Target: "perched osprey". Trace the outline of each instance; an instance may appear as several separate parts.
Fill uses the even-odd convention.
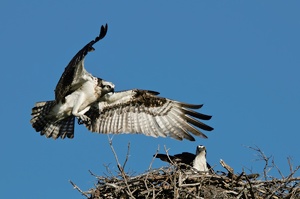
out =
[[[206,147],[202,145],[200,145],[196,147],[196,154],[194,154],[187,152],[182,152],[184,153],[173,155],[175,156],[169,155],[169,156],[165,154],[158,154],[154,157],[161,159],[163,161],[170,162],[168,163],[175,164],[182,163],[190,166],[199,171],[206,172],[208,172],[212,169],[210,165],[207,163],[206,158]],[[182,165],[181,164],[181,168],[187,168]]]
[[[78,117],[78,124],[84,124],[89,131],[107,134],[118,134],[123,133],[142,134],[155,137],[171,137],[180,140],[187,139],[193,141],[195,140],[191,134],[205,138],[208,138],[199,129],[210,131],[214,129],[199,120],[209,120],[211,116],[196,112],[192,109],[199,109],[203,105],[198,105],[188,104],[157,96],[159,92],[135,89],[126,91],[114,92],[114,85],[110,82],[94,77],[85,70],[83,66],[83,59],[88,52],[95,49],[91,46],[103,38],[106,34],[107,26],[102,26],[100,34],[96,39],[87,44],[83,49],[79,51],[71,61],[65,70],[56,88],[55,93],[56,98],[54,101],[40,102],[32,109],[32,117],[31,122],[36,131],[48,137],[57,138],[57,137],[66,138],[64,137],[73,138],[74,134],[74,117]]]
[[[86,123],[90,119],[83,114],[89,110],[91,104],[95,102],[104,95],[109,92],[113,92],[114,88],[113,84],[102,79],[93,76],[84,69],[84,58],[89,52],[94,50],[93,45],[100,40],[105,37],[107,30],[107,25],[101,27],[99,36],[97,37],[82,48],[72,59],[67,66],[58,83],[55,90],[55,100],[42,102],[37,102],[32,110],[32,116],[31,123],[34,129],[47,137],[51,137],[55,139],[59,137],[63,138],[67,137],[72,139],[74,136],[74,121],[75,117],[79,118]]]

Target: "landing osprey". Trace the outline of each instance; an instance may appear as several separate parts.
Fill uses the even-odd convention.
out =
[[[84,58],[89,52],[94,50],[93,45],[104,37],[107,31],[107,25],[101,27],[99,36],[97,37],[82,48],[72,59],[67,66],[58,83],[55,90],[55,100],[51,101],[37,102],[32,110],[32,118],[30,122],[35,130],[41,134],[55,139],[59,137],[63,138],[67,137],[72,139],[74,136],[74,121],[75,117],[79,118],[85,122],[89,119],[83,114],[89,110],[91,104],[97,101],[102,96],[109,92],[112,92],[114,88],[113,84],[104,80],[93,76],[84,69]]]
[[[155,157],[167,162],[174,164],[182,163],[190,166],[199,171],[205,172],[209,172],[209,170],[212,170],[211,166],[207,163],[206,158],[206,147],[202,145],[200,145],[196,147],[196,154],[194,154],[187,152],[182,152],[184,153],[173,155],[175,156],[169,155],[169,156],[165,154],[157,154]],[[183,166],[181,166],[181,168],[186,168]]]
[[[142,134],[155,137],[171,137],[180,140],[187,139],[193,141],[195,140],[191,133],[200,137],[207,138],[198,128],[209,131],[214,129],[198,120],[209,120],[211,116],[199,113],[192,110],[201,108],[203,106],[184,103],[157,96],[159,92],[135,89],[126,91],[114,92],[114,85],[99,78],[94,77],[83,69],[83,57],[90,51],[95,49],[91,46],[104,37],[107,30],[107,26],[102,26],[100,34],[96,39],[92,41],[76,54],[67,67],[58,84],[55,92],[56,96],[55,101],[37,103],[33,109],[31,122],[36,131],[40,132],[48,137],[61,138],[67,137],[72,138],[74,129],[74,116],[78,118],[78,123],[83,124],[92,132],[107,134],[118,134],[123,133]]]

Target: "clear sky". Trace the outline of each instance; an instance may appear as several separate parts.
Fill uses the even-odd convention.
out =
[[[5,0],[0,3],[0,48],[2,72],[1,81],[1,99],[0,180],[1,198],[18,197],[27,199],[38,198],[50,199],[57,198],[84,198],[71,185],[67,180],[71,180],[84,190],[88,190],[96,183],[96,179],[89,174],[88,169],[98,175],[107,174],[104,164],[114,171],[117,167],[106,136],[88,132],[83,126],[76,125],[74,140],[58,140],[46,139],[34,131],[29,122],[31,110],[35,102],[54,99],[54,89],[65,67],[73,56],[88,42],[98,36],[100,25],[108,23],[109,29],[106,38],[95,45],[96,51],[87,56],[85,64],[87,70],[94,75],[113,82],[118,90],[137,88],[159,91],[162,96],[190,103],[205,104],[200,112],[214,116],[207,123],[216,129],[212,132],[206,132],[208,139],[197,138],[195,142],[179,141],[169,138],[153,138],[140,135],[113,135],[113,143],[122,164],[125,158],[128,142],[131,144],[130,157],[125,169],[131,173],[138,174],[147,170],[158,145],[163,154],[165,145],[170,154],[195,151],[196,145],[201,144],[207,146],[209,163],[217,170],[223,170],[218,161],[222,158],[238,172],[251,170],[261,173],[265,163],[257,160],[256,152],[244,146],[257,146],[268,156],[273,156],[276,164],[286,176],[290,173],[286,157],[291,157],[295,166],[300,165],[300,154],[299,149],[300,77],[300,1],[193,1],[186,3],[175,1],[155,1],[151,3],[143,1],[119,2],[91,1],[11,1]],[[156,160],[152,166],[156,168],[167,165]],[[269,175],[280,177],[274,169]]]

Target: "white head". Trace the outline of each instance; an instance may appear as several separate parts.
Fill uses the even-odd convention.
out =
[[[106,81],[102,79],[98,78],[98,85],[101,89],[101,96],[102,96],[108,93],[113,92],[114,92],[115,85],[111,82]]]
[[[206,147],[202,145],[198,145],[196,148],[196,156],[201,153],[205,155],[206,157]]]

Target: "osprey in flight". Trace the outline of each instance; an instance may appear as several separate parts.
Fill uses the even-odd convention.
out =
[[[160,154],[154,155],[155,157],[160,159],[163,161],[168,162],[172,164],[177,164],[179,163],[189,165],[195,169],[199,171],[206,172],[212,171],[212,170],[211,166],[207,163],[206,158],[206,147],[202,145],[200,145],[196,147],[196,154],[193,154],[188,152],[184,152],[180,154],[177,154],[173,156],[172,155]],[[179,166],[182,166],[180,167],[185,169],[186,167],[182,165]]]
[[[114,92],[114,84],[99,78],[93,76],[85,70],[83,63],[85,57],[89,52],[94,50],[93,45],[105,37],[107,30],[107,25],[101,27],[100,35],[90,42],[79,51],[73,58],[67,66],[58,83],[55,90],[55,101],[38,102],[32,110],[32,116],[31,123],[34,129],[47,137],[57,138],[74,137],[74,121],[76,116],[79,124],[83,124],[92,132],[107,134],[118,134],[123,133],[142,134],[155,137],[171,137],[179,140],[186,139],[193,141],[195,140],[191,133],[199,137],[208,138],[198,128],[209,131],[214,129],[198,120],[209,120],[211,116],[196,112],[192,109],[198,109],[203,106],[184,103],[157,96],[159,92],[135,89],[126,91]]]

